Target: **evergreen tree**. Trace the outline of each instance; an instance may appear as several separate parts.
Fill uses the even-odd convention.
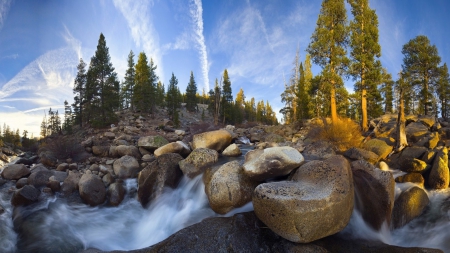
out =
[[[109,50],[106,44],[105,38],[103,34],[100,34],[100,36],[95,54],[91,59],[91,61],[87,76],[87,87],[90,98],[91,99],[89,120],[92,122],[93,126],[99,127],[103,127],[115,122],[117,118],[114,111],[120,107],[120,85],[110,59]]]
[[[233,99],[232,92],[231,83],[229,78],[227,69],[225,69],[223,74],[222,93],[222,109],[223,125],[227,122],[231,122],[232,120],[232,105]]]
[[[350,54],[352,62],[349,71],[351,76],[358,81],[355,85],[355,90],[361,91],[361,111],[362,118],[361,123],[362,131],[368,131],[368,90],[373,97],[369,98],[369,103],[372,102],[372,108],[377,105],[374,99],[381,99],[378,91],[377,86],[381,81],[380,69],[381,63],[377,60],[381,55],[381,48],[378,42],[378,19],[375,11],[370,8],[369,4],[369,0],[349,0],[351,7],[351,11],[355,19],[350,22],[351,37],[350,44],[351,50]]]
[[[13,137],[13,141],[12,143],[15,148],[23,146],[21,144],[21,140],[20,133],[19,129],[17,129]]]
[[[297,49],[296,55],[294,60],[293,65],[291,76],[287,85],[285,82],[285,91],[281,94],[282,102],[286,105],[280,111],[283,115],[284,119],[287,124],[291,123],[297,120],[298,115],[299,117],[298,108],[298,86],[300,74],[299,72],[300,64],[299,50]]]
[[[311,37],[311,41],[307,49],[307,51],[311,56],[314,63],[322,67],[322,78],[325,82],[330,83],[330,102],[331,118],[333,122],[337,122],[336,91],[340,76],[345,73],[348,63],[348,59],[346,55],[346,47],[348,44],[348,29],[346,25],[347,21],[347,17],[344,0],[323,0],[322,5],[315,30]]]
[[[143,52],[141,52],[138,57],[137,65],[136,63],[135,68],[135,77],[134,81],[135,83],[135,87],[132,100],[136,109],[145,112],[149,112],[150,108],[149,107],[149,97],[150,93],[149,89],[151,89],[150,78],[150,70],[148,66],[147,55]]]
[[[165,105],[164,101],[165,95],[165,89],[164,84],[160,81],[158,81],[156,91],[156,105],[162,107],[166,106]]]
[[[445,62],[444,64],[440,69],[440,73],[439,78],[437,82],[437,93],[440,101],[441,113],[441,117],[445,119],[449,119],[450,101],[450,78],[447,66]]]
[[[297,112],[297,118],[298,120],[307,119],[311,117],[310,110],[310,104],[311,104],[309,92],[310,87],[308,87],[308,83],[306,82],[305,73],[302,62],[301,64],[300,62],[299,73],[300,77],[299,78],[297,96],[297,103],[298,109],[296,110]]]
[[[393,88],[394,82],[392,79],[391,73],[390,75],[385,68],[382,71],[382,83],[381,92],[383,93],[384,97],[384,113],[393,113],[393,99],[394,101],[393,94]]]
[[[73,122],[73,124],[76,124],[82,126],[83,118],[83,109],[86,99],[87,99],[86,94],[86,81],[87,83],[86,65],[83,60],[84,59],[80,58],[80,61],[77,67],[77,75],[75,79],[74,84],[73,92],[75,96],[74,97],[74,102],[72,105],[74,117]]]
[[[128,68],[126,71],[123,84],[122,93],[124,108],[129,108],[134,109],[133,104],[134,104],[132,100],[134,92],[135,86],[135,69],[134,56],[135,56],[132,50],[130,50],[130,52],[128,56],[127,63]]]
[[[158,100],[156,97],[157,95],[157,85],[159,78],[156,73],[157,65],[155,65],[152,58],[151,57],[149,64],[148,69],[149,67],[149,80],[148,99],[148,103],[150,110],[149,112],[153,114]]]
[[[41,130],[40,134],[42,138],[44,138],[48,135],[47,132],[48,134],[47,128],[48,130],[47,118],[45,113],[42,123],[41,121]]]
[[[212,89],[210,90],[209,95],[209,100],[210,100],[208,108],[210,112],[213,116],[215,125],[218,125],[219,122],[221,102],[222,94],[221,96],[222,91],[218,83],[218,81],[216,77],[214,90]]]
[[[68,103],[66,99],[64,102],[64,106],[65,110],[64,119],[63,130],[69,133],[73,132],[72,131],[73,120],[72,109]]]
[[[402,54],[404,55],[402,67],[404,73],[411,79],[412,83],[419,91],[420,96],[419,103],[419,113],[427,115],[432,114],[432,94],[440,74],[439,66],[441,59],[438,53],[438,51],[435,45],[431,45],[429,40],[426,36],[420,35],[405,44],[402,49]]]
[[[181,105],[180,94],[178,87],[178,81],[174,74],[172,72],[172,76],[169,82],[168,90],[166,94],[166,101],[167,105],[168,113],[171,119],[174,120],[178,117],[178,109]]]
[[[190,75],[190,79],[188,84],[186,88],[186,109],[191,112],[195,111],[197,106],[197,101],[196,96],[197,90],[196,81],[195,83],[193,72],[191,71]]]
[[[235,116],[235,123],[242,123],[245,117],[245,97],[243,89],[241,88],[237,94],[236,96],[235,103],[235,110],[234,108]]]

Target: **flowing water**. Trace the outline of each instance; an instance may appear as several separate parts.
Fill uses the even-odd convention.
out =
[[[76,252],[88,248],[95,248],[103,250],[130,250],[146,247],[159,242],[181,229],[209,217],[219,216],[209,208],[207,197],[204,192],[204,186],[201,175],[193,179],[184,177],[176,189],[166,188],[162,195],[152,202],[146,209],[135,198],[137,187],[136,179],[125,180],[127,195],[119,207],[90,207],[84,204],[70,203],[66,199],[48,195],[38,204],[16,209],[13,213],[9,200],[11,195],[7,190],[13,185],[9,183],[1,187],[0,194],[0,204],[5,210],[0,216],[0,252]],[[375,231],[364,222],[360,214],[355,210],[348,226],[340,233],[346,237],[376,240],[389,244],[407,247],[425,247],[438,248],[450,253],[450,203],[447,199],[450,195],[450,190],[428,192],[431,201],[427,213],[414,220],[404,227],[393,231],[385,224],[380,231]],[[236,213],[254,210],[250,203],[242,207],[234,210],[225,216],[231,216]],[[411,186],[411,184],[397,184],[396,194]],[[225,159],[221,163],[229,161]]]

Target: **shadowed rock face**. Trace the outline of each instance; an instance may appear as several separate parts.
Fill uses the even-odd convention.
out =
[[[346,240],[345,236],[335,235],[331,236],[306,244],[302,244],[294,243],[280,237],[265,226],[256,216],[253,212],[235,214],[233,217],[218,217],[206,219],[201,222],[181,230],[160,243],[143,249],[128,251],[135,253],[159,253],[172,252],[195,253],[224,252],[263,252],[290,253],[294,252],[309,253],[386,253],[444,253],[440,250],[421,248],[403,248],[384,244],[380,242],[372,242],[361,240]],[[98,253],[103,251],[93,249],[89,249],[82,252],[85,253]],[[117,253],[125,252],[127,251],[113,251]]]
[[[428,196],[424,190],[415,186],[401,193],[400,196],[396,199],[392,215],[393,228],[399,228],[405,225],[415,218],[422,214],[422,213],[429,204],[429,200]]]
[[[344,157],[340,156],[334,156],[324,161],[313,161],[305,164],[298,169],[292,177],[292,181],[275,182],[262,184],[255,189],[253,196],[253,204],[256,215],[271,229],[282,237],[294,242],[307,243],[341,231],[349,222],[353,209],[354,193],[352,176],[350,165]]]

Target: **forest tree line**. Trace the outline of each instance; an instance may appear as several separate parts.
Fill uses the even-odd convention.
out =
[[[289,123],[316,117],[331,117],[334,122],[338,117],[348,117],[361,122],[362,130],[368,130],[368,118],[375,118],[383,114],[397,112],[400,100],[404,101],[404,113],[409,114],[417,114],[439,116],[448,119],[450,112],[450,86],[448,69],[446,63],[441,65],[441,59],[437,49],[426,36],[420,35],[412,39],[402,47],[403,60],[402,68],[395,81],[392,76],[380,63],[381,49],[378,39],[378,19],[376,13],[369,5],[369,0],[347,0],[354,20],[348,21],[344,0],[323,0],[316,27],[306,51],[305,61],[301,63],[298,51],[295,57],[291,76],[281,96],[284,106],[280,111],[283,115],[284,122]],[[345,78],[351,78],[354,82],[354,93],[350,94],[344,86]],[[322,71],[314,77],[311,72],[311,62],[321,67]]]

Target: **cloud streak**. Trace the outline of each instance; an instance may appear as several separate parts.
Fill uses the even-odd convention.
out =
[[[11,5],[12,4],[12,0],[3,0],[1,1],[0,2],[0,30],[2,29],[4,22],[5,21]]]
[[[201,0],[192,0],[190,7],[190,15],[193,21],[194,29],[194,38],[197,44],[197,48],[199,52],[203,79],[204,83],[204,87],[208,92],[209,88],[209,66],[208,61],[207,52],[203,30],[203,16],[202,18],[203,10]]]
[[[114,5],[122,14],[125,18],[136,46],[143,48],[148,57],[153,59],[158,67],[156,71],[160,78],[160,79],[164,79],[163,72],[161,51],[159,43],[159,36],[153,25],[152,17],[149,12],[149,8],[153,5],[152,1],[139,0],[135,1],[121,0],[113,0]]]

